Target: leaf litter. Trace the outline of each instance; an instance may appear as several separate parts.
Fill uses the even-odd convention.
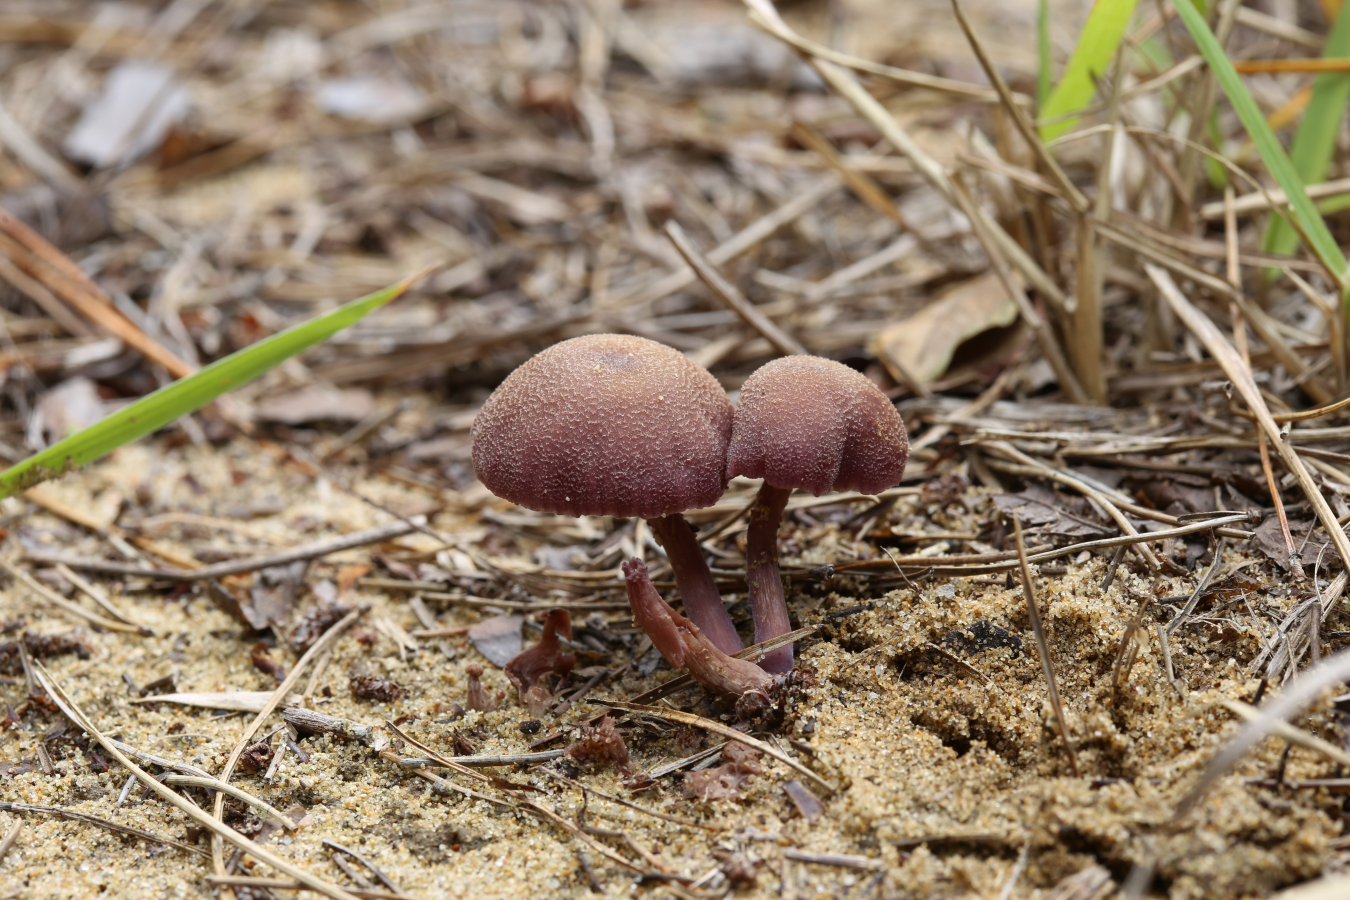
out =
[[[779,21],[760,3],[671,4],[270,6],[233,23],[185,3],[154,9],[20,6],[2,20],[0,277],[4,282],[0,456],[14,461],[102,410],[117,409],[174,376],[430,263],[441,270],[397,304],[151,439],[0,505],[5,561],[17,575],[0,593],[6,685],[0,808],[28,822],[0,851],[0,888],[21,896],[76,896],[116,885],[141,893],[258,895],[302,876],[368,896],[674,895],[1095,897],[1130,884],[1172,898],[1254,896],[1343,870],[1348,858],[1335,753],[1347,734],[1339,706],[1324,698],[1200,782],[1242,720],[1346,644],[1345,570],[1328,522],[1350,518],[1344,414],[1292,422],[1287,413],[1343,394],[1346,375],[1327,279],[1303,258],[1273,259],[1301,275],[1267,285],[1260,308],[1229,286],[1261,278],[1259,193],[1237,199],[1229,232],[1219,189],[1191,184],[1199,215],[1162,216],[1193,163],[1155,131],[1178,91],[1204,97],[1195,67],[1118,105],[1110,75],[1096,123],[1121,115],[1110,168],[1085,134],[1055,146],[1056,166],[1039,165],[946,7],[793,4]],[[690,354],[731,390],[787,345],[859,367],[897,400],[915,446],[904,482],[881,497],[793,497],[779,541],[800,663],[784,703],[751,719],[676,680],[628,618],[618,566],[637,555],[673,600],[670,568],[644,526],[542,515],[496,502],[473,478],[467,428],[491,388],[535,350],[582,332],[641,333]],[[744,520],[758,484],[737,479],[715,507],[691,513],[733,617],[746,633]],[[182,800],[215,811],[201,776],[241,765],[219,810],[240,855],[128,783],[112,749],[178,779]],[[1014,90],[1031,85],[1033,4],[961,6]],[[1325,29],[1306,9],[1289,21],[1239,8],[1231,41],[1248,48]],[[1079,292],[1080,222],[1095,182],[1112,195],[1091,237],[1102,265]],[[1101,313],[1103,343],[1094,351],[1062,310],[1072,294]],[[503,671],[543,628],[548,666]],[[243,835],[298,867],[284,877],[252,857]],[[60,712],[63,705],[121,743],[100,746]],[[1083,11],[1051,3],[1067,46]],[[1021,585],[1014,516],[1026,530],[1029,579]],[[1124,74],[1126,95],[1157,74],[1141,64]],[[284,834],[246,798],[287,814]],[[58,247],[54,258],[14,221]]]

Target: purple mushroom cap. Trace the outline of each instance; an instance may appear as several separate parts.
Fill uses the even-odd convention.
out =
[[[777,488],[801,488],[818,496],[833,491],[854,491],[872,495],[899,484],[909,452],[906,429],[892,402],[865,376],[841,363],[813,356],[790,356],[771,361],[753,373],[742,386],[728,457],[727,477],[761,478]]]
[[[472,456],[477,476],[492,493],[533,510],[574,516],[603,515],[652,519],[717,503],[726,485],[726,454],[735,409],[715,377],[678,351],[648,339],[626,335],[596,334],[569,339],[540,352],[510,374],[485,403],[472,426]]]

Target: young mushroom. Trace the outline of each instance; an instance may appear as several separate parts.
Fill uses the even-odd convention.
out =
[[[813,356],[792,356],[774,360],[754,372],[742,385],[728,457],[727,475],[764,479],[750,515],[747,538],[747,578],[755,625],[755,642],[763,642],[791,631],[778,564],[777,532],[792,489],[802,488],[818,496],[831,491],[854,491],[872,495],[898,484],[908,456],[908,438],[902,421],[892,402],[866,377],[841,363]],[[791,645],[769,653],[760,664],[769,672],[787,672],[794,662]]]
[[[688,615],[719,649],[732,654],[743,648],[689,523],[680,515],[684,510],[714,505],[725,488],[726,455],[734,409],[714,376],[676,350],[647,339],[625,335],[599,334],[568,339],[541,352],[513,371],[488,399],[472,426],[472,457],[478,479],[494,494],[529,509],[565,515],[639,516],[648,521],[667,554]]]
[[[676,669],[687,668],[694,680],[719,695],[736,700],[757,694],[767,699],[767,693],[773,682],[772,677],[755,664],[726,654],[709,641],[695,623],[675,612],[656,591],[649,577],[646,564],[634,557],[623,564],[630,606],[638,623],[667,661]]]

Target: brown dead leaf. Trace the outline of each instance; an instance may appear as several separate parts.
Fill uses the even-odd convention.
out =
[[[997,276],[988,274],[960,284],[909,318],[890,325],[878,334],[871,349],[893,373],[902,372],[925,384],[935,381],[946,371],[958,346],[978,334],[1012,324],[1018,317],[1018,306],[1008,295]]]

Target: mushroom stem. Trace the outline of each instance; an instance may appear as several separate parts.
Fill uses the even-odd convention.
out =
[[[655,535],[659,538],[671,565],[676,583],[680,591],[687,616],[717,648],[728,654],[734,654],[745,648],[722,601],[695,535],[686,519],[679,513],[648,520]]]
[[[659,595],[650,581],[646,565],[634,557],[623,565],[630,605],[639,624],[674,668],[685,667],[698,683],[720,695],[739,699],[753,693],[766,694],[773,682],[773,678],[753,663],[727,655],[710,642],[695,623],[675,612]]]
[[[755,642],[760,643],[790,632],[791,628],[778,562],[778,530],[792,489],[776,487],[765,481],[758,494],[750,514],[747,537],[747,580],[755,626]],[[790,671],[793,666],[793,646],[788,645],[768,653],[759,663],[766,672],[778,674]]]

